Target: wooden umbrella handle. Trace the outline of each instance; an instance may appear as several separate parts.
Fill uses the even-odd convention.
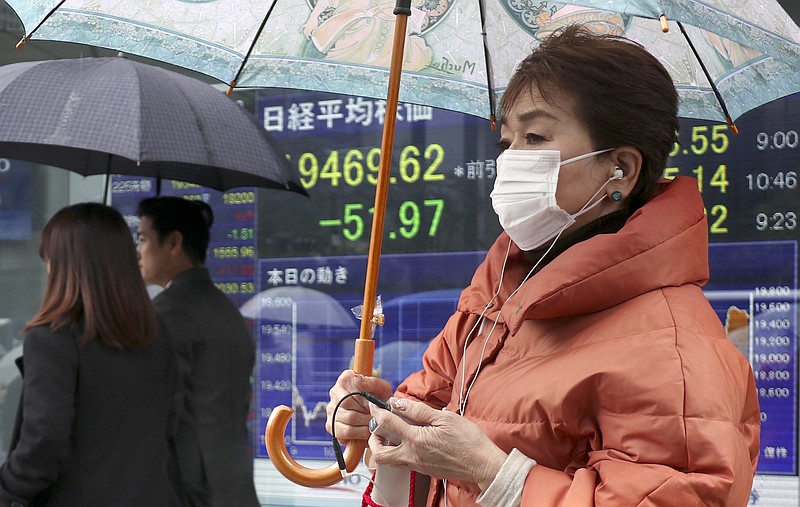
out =
[[[299,464],[289,454],[284,443],[282,436],[294,411],[288,407],[281,405],[272,410],[266,429],[266,446],[271,460],[276,469],[285,477],[296,484],[307,487],[326,487],[334,484],[343,479],[341,472],[336,463],[321,469],[312,469]],[[357,466],[366,448],[366,441],[350,441],[344,451],[344,457],[348,472],[353,471]]]
[[[360,338],[356,340],[353,371],[371,377],[374,356],[373,319],[377,289],[377,280],[381,251],[395,127],[407,22],[410,12],[410,0],[398,0],[394,12],[396,16],[392,57],[390,65],[387,100],[376,189],[362,311]],[[310,469],[299,464],[288,453],[284,439],[285,430],[294,410],[285,406],[277,406],[271,412],[265,431],[265,444],[272,463],[279,472],[294,483],[309,487],[323,487],[331,485],[343,479],[341,470],[334,464],[322,469]],[[362,457],[367,445],[366,441],[348,441],[344,454],[347,472],[354,470]]]
[[[321,469],[313,469],[302,466],[293,459],[286,448],[284,438],[285,431],[289,421],[294,412],[291,408],[282,405],[272,409],[265,431],[265,444],[271,460],[276,469],[286,478],[299,485],[309,487],[325,487],[334,484],[343,478],[340,470],[336,463]],[[353,370],[361,375],[371,376],[374,353],[374,340],[356,339]],[[352,472],[358,465],[366,448],[367,441],[348,441],[344,453],[344,458],[347,472]]]

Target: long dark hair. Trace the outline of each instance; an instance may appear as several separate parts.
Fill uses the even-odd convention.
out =
[[[44,226],[38,254],[48,265],[47,286],[42,306],[23,331],[36,326],[49,325],[53,331],[82,324],[83,332],[76,340],[84,345],[95,338],[108,347],[125,350],[132,350],[150,343],[156,334],[156,315],[147,293],[144,282],[139,271],[132,234],[120,213],[111,207],[95,203],[82,203],[63,208]]]

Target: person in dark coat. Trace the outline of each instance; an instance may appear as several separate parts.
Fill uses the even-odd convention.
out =
[[[164,327],[160,325],[139,273],[132,236],[122,216],[114,208],[94,203],[83,203],[64,208],[55,214],[43,230],[39,252],[48,267],[47,284],[42,307],[24,329],[22,365],[23,383],[19,412],[7,459],[0,468],[0,506],[63,507],[171,507],[179,504],[168,475],[169,441],[174,423],[170,416],[176,375],[175,355]]]
[[[174,443],[181,492],[184,506],[243,507],[259,507],[253,479],[253,462],[248,443],[247,421],[252,390],[251,377],[255,360],[254,342],[243,318],[232,301],[215,287],[204,264],[210,237],[209,229],[213,221],[213,212],[206,203],[174,197],[156,197],[143,200],[139,205],[138,252],[141,272],[145,282],[166,288],[153,299],[156,310],[164,320],[178,352],[181,390],[177,399],[179,424]]]

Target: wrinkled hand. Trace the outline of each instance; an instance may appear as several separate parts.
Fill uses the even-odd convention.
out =
[[[422,403],[409,400],[392,398],[390,402],[399,415],[376,407],[371,408],[372,415],[384,430],[399,437],[403,443],[396,445],[386,444],[383,438],[373,434],[369,442],[373,457],[378,464],[403,465],[429,476],[443,479],[462,480],[477,484],[484,491],[493,480],[508,455],[494,444],[478,425],[453,412],[436,410]]]
[[[387,400],[392,394],[393,390],[389,383],[379,378],[360,375],[351,370],[345,370],[339,377],[329,392],[330,400],[326,408],[327,417],[326,422],[326,430],[331,433],[333,412],[338,402],[348,393],[361,391],[370,393],[383,400]],[[336,413],[336,421],[335,434],[338,441],[343,444],[348,440],[367,440],[370,436],[368,425],[371,418],[369,406],[369,402],[361,396],[351,396],[343,402]]]

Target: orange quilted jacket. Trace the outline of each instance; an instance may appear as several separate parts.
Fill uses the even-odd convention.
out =
[[[468,387],[480,361],[480,370],[469,395],[464,415],[481,426],[491,439],[507,452],[516,447],[538,463],[529,474],[522,494],[522,506],[746,506],[759,454],[759,407],[750,364],[727,339],[723,326],[699,287],[709,279],[707,224],[696,180],[681,177],[664,184],[660,194],[634,214],[617,234],[600,234],[565,251],[525,283],[519,292],[508,300],[526,273],[521,251],[513,243],[498,300],[486,313],[487,322],[462,355],[465,337],[496,290],[509,239],[501,234],[461,297],[458,309],[426,351],[423,370],[410,376],[398,389],[398,396],[409,396],[456,412],[464,367]],[[449,507],[472,505],[480,492],[476,485],[448,480]],[[432,481],[428,505],[444,505],[441,482]],[[495,320],[497,324],[481,359],[481,349]]]

